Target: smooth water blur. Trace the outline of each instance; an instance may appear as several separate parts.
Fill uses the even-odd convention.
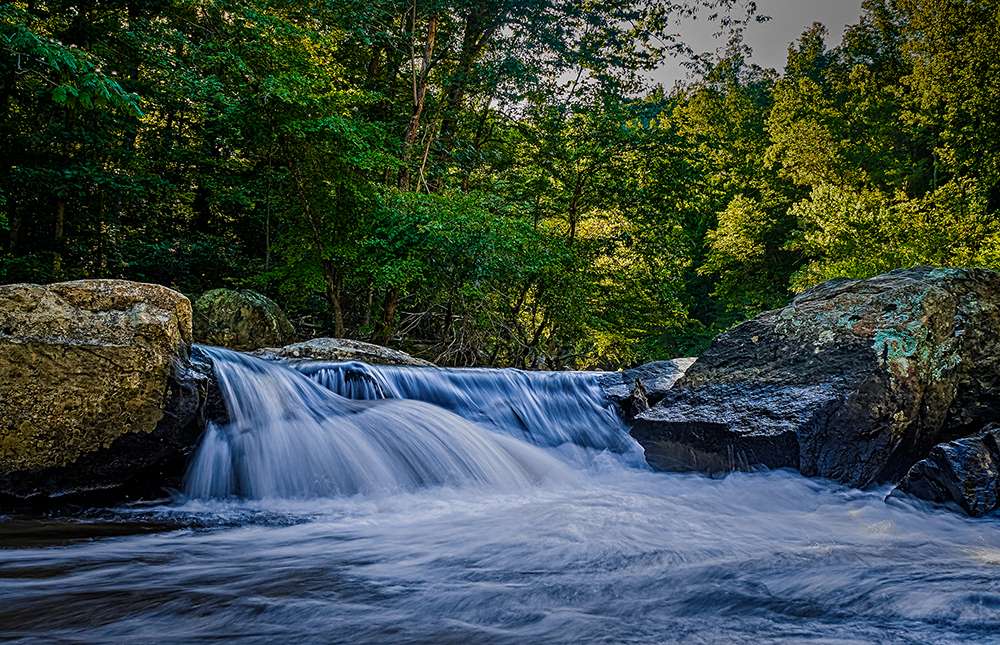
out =
[[[189,472],[187,493],[168,505],[93,511],[72,518],[0,518],[0,640],[40,643],[60,642],[451,643],[643,643],[694,642],[949,643],[1000,642],[1000,517],[975,520],[882,500],[886,491],[858,492],[788,473],[736,474],[724,479],[662,474],[629,465],[634,449],[627,436],[601,442],[624,429],[615,417],[600,425],[602,401],[589,386],[591,376],[378,368],[380,396],[346,388],[347,370],[272,365],[225,350],[211,350],[232,422],[208,431]],[[405,400],[418,392],[442,404]]]
[[[226,426],[210,425],[188,471],[185,493],[194,498],[307,498],[405,491],[427,486],[448,485],[481,485],[492,489],[521,488],[549,479],[571,480],[574,476],[567,466],[538,447],[487,430],[445,410],[423,402],[407,400],[350,401],[281,364],[271,363],[229,350],[205,348],[212,359],[230,418]]]
[[[0,635],[35,642],[217,642],[239,637],[251,642],[351,643],[697,642],[949,643],[996,642],[1000,629],[1000,523],[883,504],[880,494],[849,491],[788,474],[736,475],[720,480],[619,469],[590,474],[582,484],[549,483],[515,492],[438,488],[403,494],[304,501],[190,502],[181,506],[117,512],[118,522],[176,526],[161,533],[111,537],[66,544],[67,537],[88,524],[66,527],[59,545],[0,550]]]
[[[325,387],[345,397],[358,400],[400,399],[423,401],[450,411],[485,428],[545,447],[573,445],[588,449],[605,450],[622,455],[620,459],[632,465],[644,464],[641,448],[629,436],[616,411],[598,383],[601,374],[590,372],[531,372],[513,369],[491,369],[471,368],[457,369],[393,366],[375,366],[359,363],[303,362],[289,365]]]

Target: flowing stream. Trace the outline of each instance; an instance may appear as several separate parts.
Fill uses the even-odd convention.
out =
[[[191,464],[184,489],[164,503],[81,512],[73,516],[0,518],[0,640],[28,642],[216,642],[305,643],[876,642],[935,643],[1000,642],[1000,519],[975,520],[884,499],[886,491],[857,491],[783,472],[732,475],[723,479],[651,472],[592,374],[387,367],[329,363],[279,364],[210,348],[231,421],[208,429]]]

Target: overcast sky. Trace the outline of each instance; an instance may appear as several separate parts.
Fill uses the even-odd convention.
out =
[[[861,0],[758,0],[759,12],[772,18],[769,22],[749,25],[746,40],[754,49],[754,62],[763,66],[783,70],[788,47],[813,22],[824,23],[830,33],[830,44],[839,43],[845,27],[856,22],[861,13]],[[709,23],[703,20],[686,23],[680,27],[681,37],[698,51],[714,50],[718,45],[713,38],[714,27]],[[668,60],[667,64],[653,75],[655,80],[669,87],[686,76],[675,60]]]

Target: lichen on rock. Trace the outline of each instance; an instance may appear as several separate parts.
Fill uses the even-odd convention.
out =
[[[153,432],[162,417],[169,380],[176,364],[185,361],[192,336],[190,304],[185,296],[164,287],[116,280],[91,280],[47,285],[17,284],[0,286],[0,474],[65,466],[87,454],[107,447],[124,434]]]
[[[250,290],[214,289],[201,295],[194,303],[194,334],[197,342],[236,350],[247,351],[289,343],[295,335],[293,326],[277,304],[261,294]]]

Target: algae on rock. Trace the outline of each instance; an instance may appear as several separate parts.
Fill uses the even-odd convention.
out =
[[[293,326],[277,304],[261,294],[250,290],[214,289],[201,295],[194,303],[194,334],[197,342],[242,351],[283,345],[291,341],[294,335]]]

